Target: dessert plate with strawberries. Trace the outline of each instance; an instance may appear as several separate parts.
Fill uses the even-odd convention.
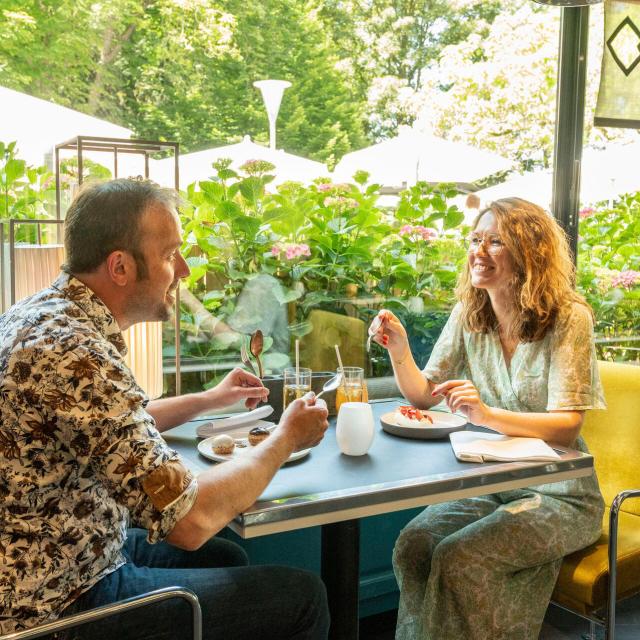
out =
[[[396,410],[382,415],[380,419],[383,430],[391,434],[402,437],[418,439],[433,439],[444,438],[450,433],[464,429],[467,423],[465,418],[455,414],[429,410],[421,410],[411,406],[400,406]]]

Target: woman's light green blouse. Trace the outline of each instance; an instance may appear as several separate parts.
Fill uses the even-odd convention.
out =
[[[423,371],[426,377],[435,384],[454,379],[469,379],[476,386],[484,403],[490,406],[518,412],[543,412],[557,410],[581,410],[606,408],[598,372],[593,335],[593,325],[589,310],[581,304],[575,303],[558,316],[554,326],[541,341],[518,344],[508,368],[505,361],[497,332],[483,333],[472,333],[463,329],[460,317],[461,304],[454,308],[439,338]]]

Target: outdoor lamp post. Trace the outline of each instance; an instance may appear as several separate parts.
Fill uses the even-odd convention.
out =
[[[282,98],[285,89],[289,88],[292,84],[288,81],[282,80],[262,80],[253,82],[253,85],[260,90],[266,107],[269,121],[269,148],[275,150],[276,148],[276,121]]]

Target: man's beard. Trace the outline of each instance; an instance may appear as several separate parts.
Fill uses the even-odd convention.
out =
[[[171,317],[171,313],[174,306],[174,302],[170,302],[167,298],[168,294],[175,302],[175,293],[178,287],[176,284],[168,290],[163,301],[159,301],[145,290],[138,291],[133,299],[129,301],[127,314],[135,322],[139,322],[168,321]]]

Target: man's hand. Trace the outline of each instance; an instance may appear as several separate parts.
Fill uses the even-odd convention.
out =
[[[298,451],[307,448],[316,446],[322,439],[328,427],[328,414],[326,403],[321,399],[317,400],[313,396],[292,401],[283,414],[277,429],[287,436],[293,445],[293,451]]]
[[[208,396],[211,401],[213,407],[227,406],[244,399],[246,408],[253,409],[257,406],[259,402],[266,402],[268,398],[269,390],[264,387],[260,379],[254,375],[240,368],[234,368],[218,385],[204,393]]]

